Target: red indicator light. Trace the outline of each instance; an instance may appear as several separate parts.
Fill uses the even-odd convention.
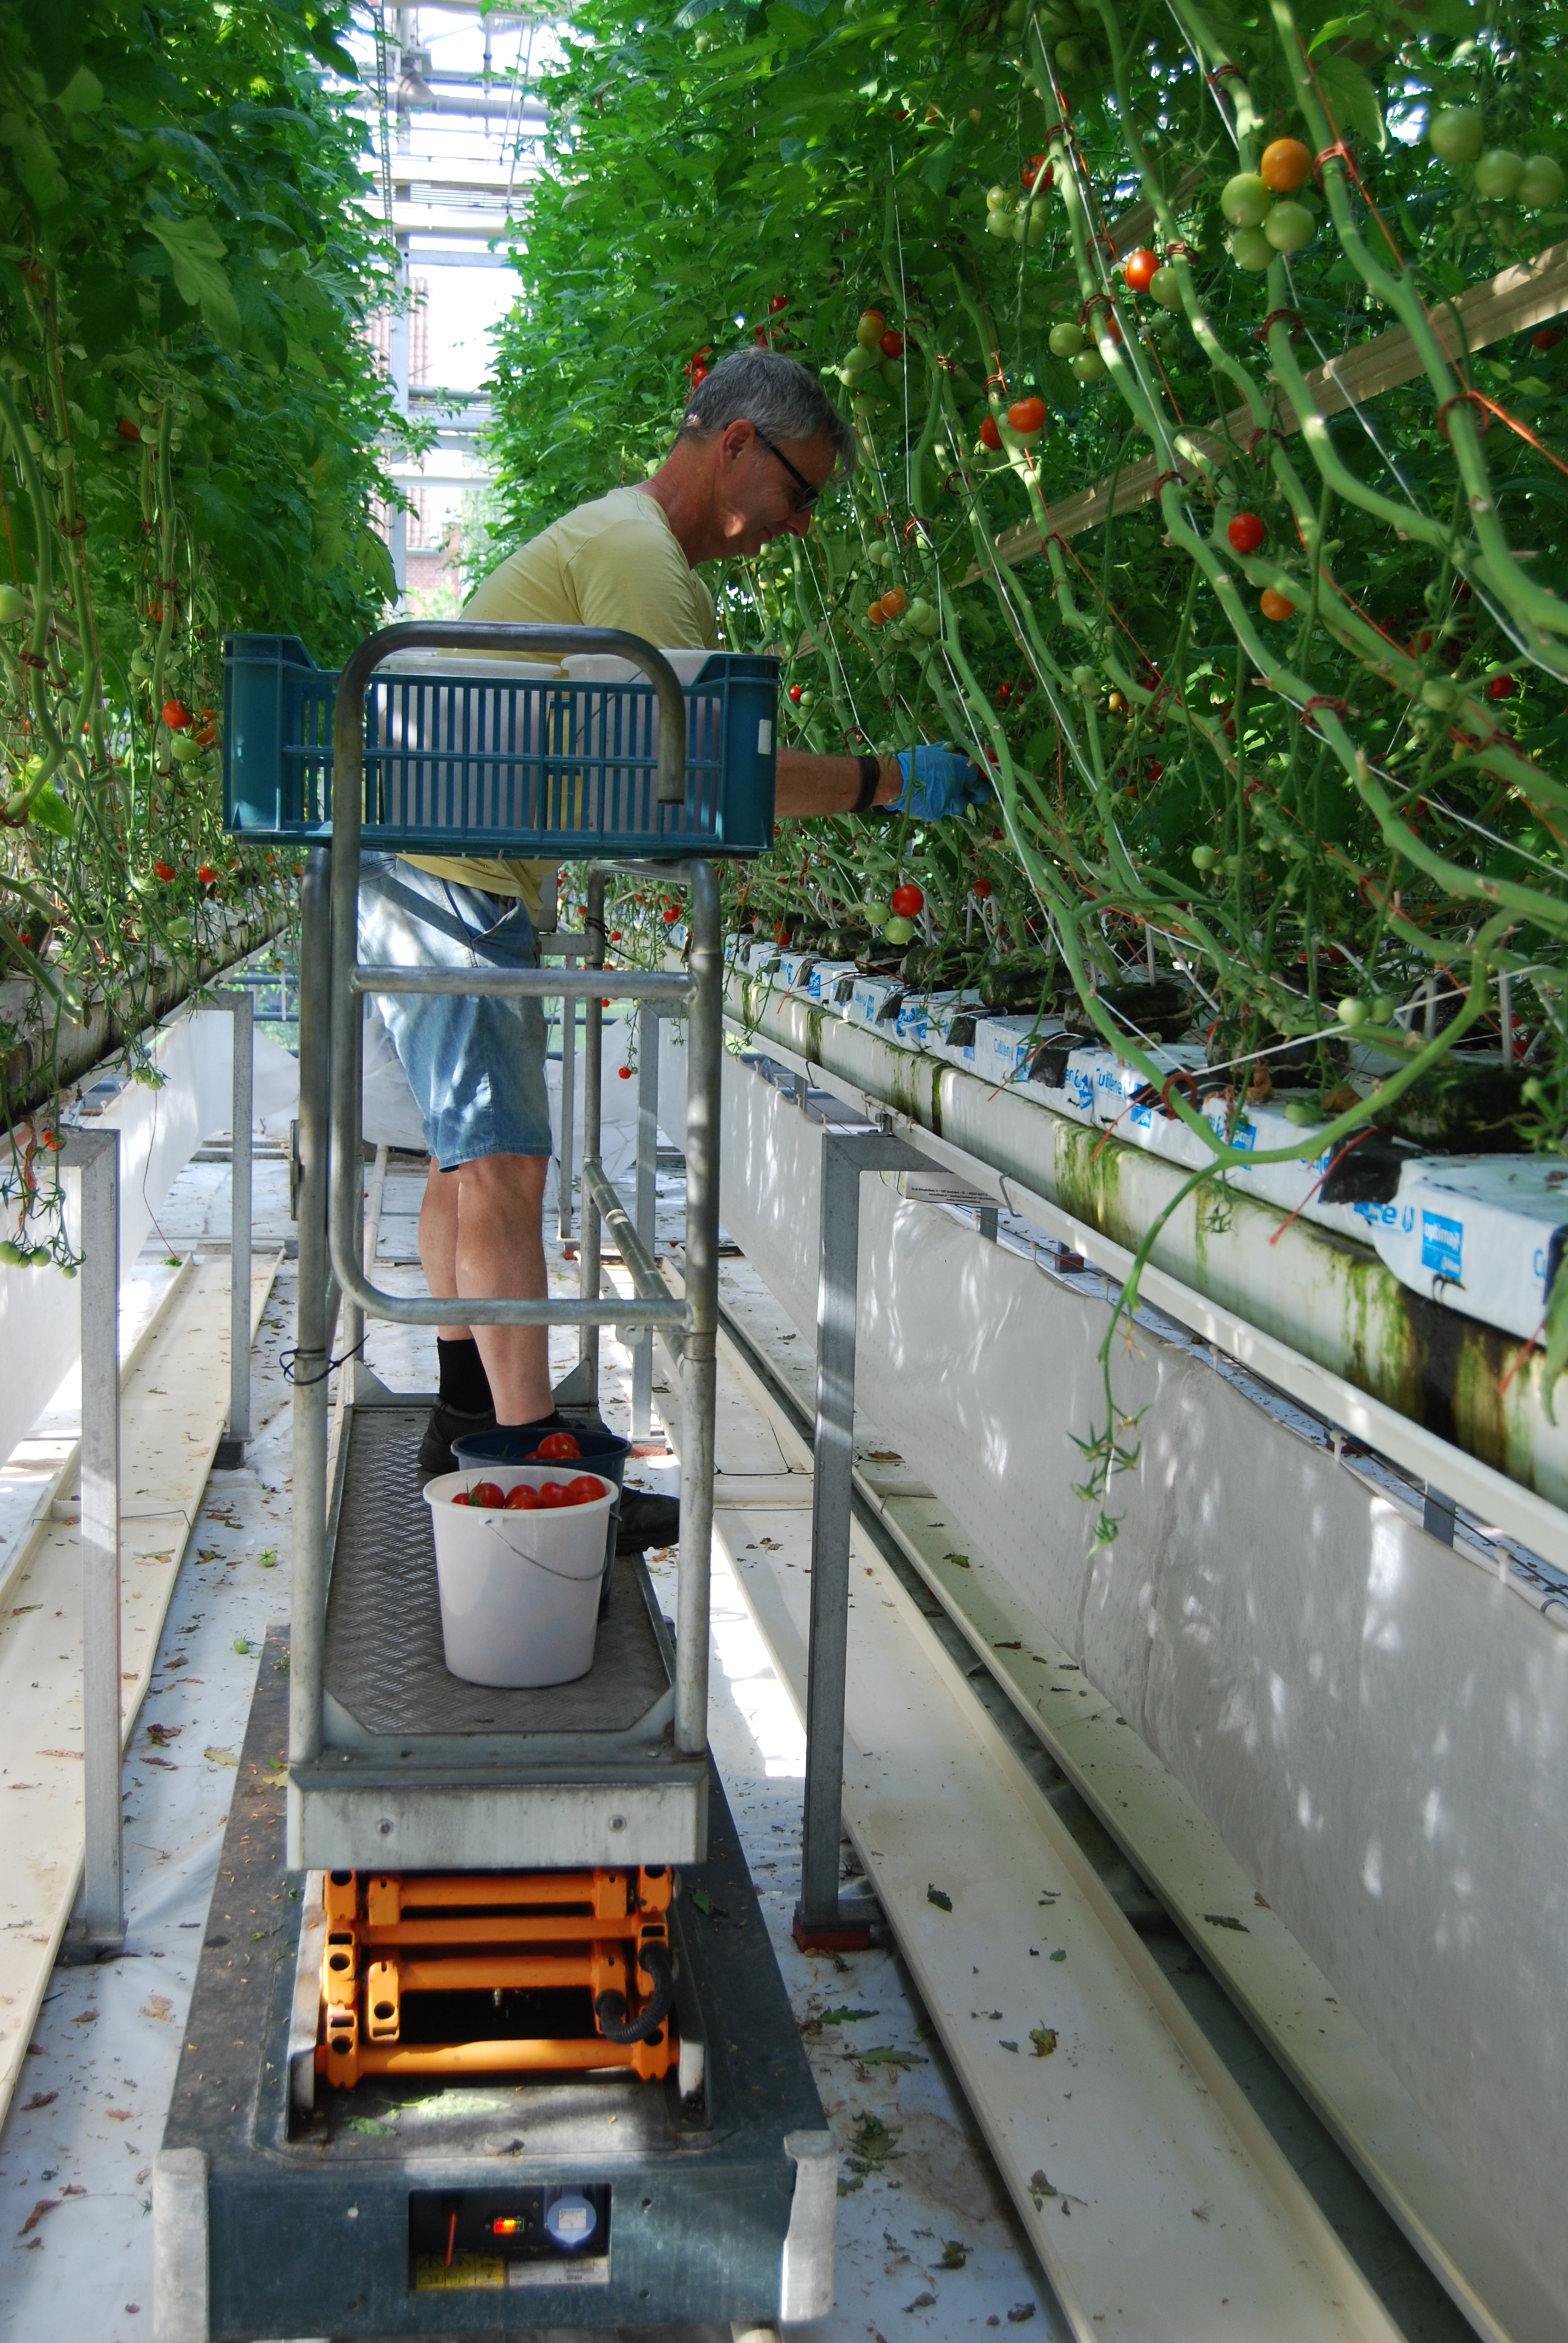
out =
[[[522,2227],[521,2220],[516,2217],[496,2217],[490,2225],[492,2234],[498,2237],[508,2237],[517,2234]]]

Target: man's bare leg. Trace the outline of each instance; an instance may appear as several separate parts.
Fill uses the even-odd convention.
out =
[[[419,1252],[429,1292],[436,1296],[543,1297],[548,1289],[542,1239],[542,1205],[548,1158],[496,1154],[477,1159],[445,1173],[431,1161],[419,1223]],[[534,1423],[552,1413],[547,1328],[450,1324],[438,1329],[442,1340],[477,1340],[500,1424]]]

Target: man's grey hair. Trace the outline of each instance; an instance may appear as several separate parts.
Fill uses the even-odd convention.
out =
[[[749,420],[770,438],[803,443],[826,436],[834,447],[839,475],[847,478],[854,469],[857,450],[852,430],[813,375],[792,357],[759,347],[738,351],[723,358],[689,394],[680,425],[679,437],[707,439],[738,420]]]

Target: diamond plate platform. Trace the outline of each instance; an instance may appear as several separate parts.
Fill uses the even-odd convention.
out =
[[[517,1691],[477,1686],[456,1678],[445,1667],[431,1520],[417,1482],[417,1451],[429,1404],[373,1399],[347,1410],[337,1471],[324,1650],[323,1742],[318,1754],[290,1767],[289,1860],[307,1868],[437,1870],[699,1862],[707,1847],[707,1761],[674,1748],[674,1645],[640,1556],[616,1560],[591,1670],[571,1684]]]
[[[431,1515],[417,1480],[417,1453],[429,1409],[357,1406],[349,1413],[327,1621],[325,1678],[337,1744],[353,1746],[405,1736],[624,1736],[638,1729],[657,1735],[668,1714],[670,1682],[647,1573],[626,1556],[613,1564],[608,1610],[599,1624],[593,1665],[584,1677],[558,1686],[510,1690],[469,1684],[452,1675],[445,1665]]]

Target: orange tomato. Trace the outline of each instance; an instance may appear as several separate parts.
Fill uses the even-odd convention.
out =
[[[1268,187],[1276,194],[1292,194],[1305,184],[1312,172],[1312,159],[1308,148],[1300,139],[1287,137],[1274,140],[1265,150],[1261,160],[1260,174]]]
[[[1260,607],[1263,616],[1271,620],[1282,621],[1294,615],[1296,606],[1287,597],[1272,588],[1266,588],[1261,596]]]

